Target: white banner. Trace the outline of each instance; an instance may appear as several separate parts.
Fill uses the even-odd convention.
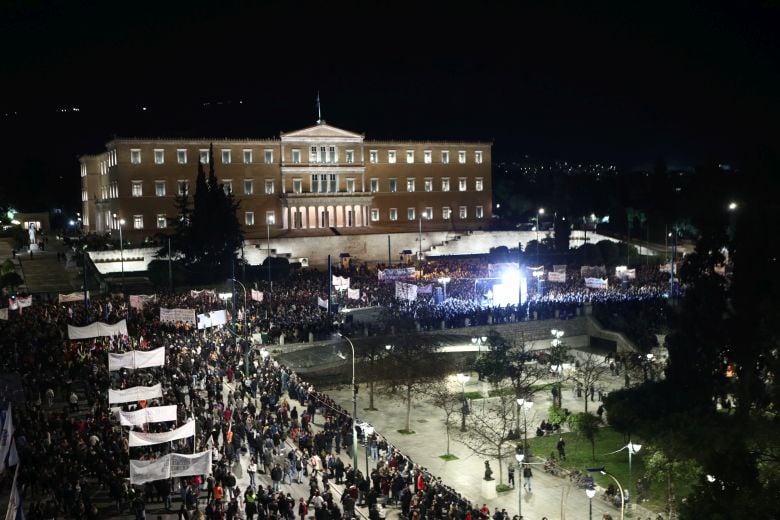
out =
[[[1,309],[0,310],[0,320],[8,320],[8,308],[3,308]]]
[[[636,278],[636,269],[626,269],[624,273],[628,280],[635,280]]]
[[[198,475],[210,475],[212,468],[211,449],[204,452],[193,454],[180,454],[172,453],[159,458],[153,461],[143,460],[130,460],[130,478],[131,484],[141,484],[156,480],[163,480],[171,478]]]
[[[197,315],[197,326],[198,330],[226,324],[227,322],[227,314],[225,309],[217,311],[213,311],[209,313]]]
[[[141,426],[148,423],[177,421],[177,405],[169,405],[167,406],[160,406],[143,408],[136,411],[129,412],[119,411],[117,415],[122,426]]]
[[[346,277],[341,277],[333,275],[332,278],[332,284],[335,288],[343,290],[348,288],[350,284],[350,278]]]
[[[80,302],[84,300],[84,292],[73,292],[66,294],[59,294],[59,300],[58,300],[60,304],[64,303],[73,302]],[[87,299],[90,299],[89,291],[87,291]]]
[[[251,300],[259,302],[262,302],[264,296],[263,292],[252,288],[251,293]]]
[[[215,289],[209,290],[190,290],[190,296],[194,298],[205,297],[211,299],[215,299],[217,295]]]
[[[414,266],[408,268],[404,268],[386,269],[382,271],[378,271],[378,281],[389,281],[409,279],[416,279],[416,274]]]
[[[327,311],[328,307],[328,300],[325,300],[321,299],[318,295],[317,300],[317,302],[318,306],[326,309]]]
[[[167,432],[155,433],[148,433],[132,431],[129,432],[129,446],[132,447],[146,446],[165,443],[175,440],[191,437],[195,435],[195,421],[191,420],[179,428]]]
[[[9,305],[8,309],[13,310],[18,310],[19,308],[18,302],[17,302],[16,298],[12,297],[8,299],[8,303]]]
[[[585,286],[589,288],[596,289],[608,289],[608,280],[599,278],[585,278]]]
[[[120,335],[128,335],[126,320],[123,320],[113,325],[101,322],[96,322],[84,327],[79,327],[68,325],[68,337],[72,340],[85,339],[97,337]]]
[[[552,271],[547,273],[547,278],[549,282],[562,283],[566,282],[566,272],[552,272]]]
[[[33,300],[32,295],[30,295],[26,297],[17,297],[17,301],[19,308],[23,308],[32,306]]]
[[[354,300],[359,300],[361,296],[360,291],[359,289],[354,289],[348,288],[347,293],[348,298]]]
[[[170,309],[160,307],[160,321],[174,323],[180,322],[193,324],[197,323],[195,309],[177,308]]]
[[[395,297],[398,299],[405,299],[410,301],[414,301],[417,297],[417,286],[413,284],[409,284],[401,282],[396,281],[395,288]]]
[[[109,404],[133,402],[143,400],[148,400],[162,397],[162,388],[160,383],[150,387],[137,386],[122,390],[117,390],[109,389]]]
[[[120,370],[124,368],[132,369],[147,368],[165,365],[165,348],[161,347],[150,351],[143,351],[135,350],[121,354],[115,353],[109,353],[109,371]]]

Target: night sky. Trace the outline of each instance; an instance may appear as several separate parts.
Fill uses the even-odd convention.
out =
[[[101,151],[111,136],[157,136],[270,137],[315,123],[315,97],[320,92],[324,118],[333,125],[365,133],[369,139],[493,140],[497,159],[523,156],[616,163],[626,168],[652,163],[660,154],[673,166],[693,166],[706,161],[733,162],[765,144],[777,146],[780,116],[779,38],[780,6],[771,1],[743,6],[700,1],[698,6],[631,2],[599,3],[599,7],[529,8],[482,2],[415,3],[255,2],[263,8],[240,2],[122,2],[122,8],[102,2],[16,0],[5,3],[0,18],[1,78],[0,131],[6,147],[5,180],[20,185],[42,178],[51,202],[73,207],[79,204],[78,154]]]

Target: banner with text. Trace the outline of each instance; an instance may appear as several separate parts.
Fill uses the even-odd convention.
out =
[[[252,288],[251,293],[251,300],[258,302],[262,302],[263,301],[264,293],[261,291]]]
[[[170,309],[160,307],[160,321],[173,323],[180,322],[193,324],[197,323],[195,309],[175,308]]]
[[[128,335],[126,321],[124,319],[115,324],[109,324],[101,322],[96,322],[84,327],[79,327],[68,325],[68,335],[69,339],[74,340],[117,335]]]
[[[73,302],[80,302],[84,300],[84,292],[74,292],[66,294],[59,294],[59,298],[58,300],[60,304],[64,303]],[[90,298],[89,291],[87,291],[86,295],[88,300]]]
[[[355,300],[359,300],[361,296],[360,290],[358,289],[353,289],[349,288],[347,292],[347,295],[349,299]]]
[[[417,297],[417,285],[396,281],[395,286],[395,297],[398,299],[405,299],[409,301],[414,301]]]
[[[166,406],[147,407],[131,412],[118,411],[118,416],[121,426],[141,426],[148,423],[177,421],[177,405],[168,405]]]
[[[589,288],[596,289],[608,289],[608,281],[605,277],[604,279],[598,278],[585,278],[585,286]]]
[[[547,279],[549,282],[560,283],[566,283],[566,272],[558,272],[552,271],[547,273]]]
[[[165,348],[161,347],[150,351],[141,351],[135,350],[124,353],[109,353],[109,371],[113,371],[120,370],[124,368],[131,369],[147,368],[165,365]]]
[[[157,303],[157,295],[129,295],[129,306],[138,310],[143,310],[144,306],[148,304]]]
[[[194,454],[180,454],[172,453],[152,461],[146,460],[130,460],[130,480],[132,484],[141,484],[157,480],[165,480],[170,478],[200,475],[210,475],[212,468],[211,450]]]
[[[162,397],[162,388],[160,383],[150,387],[138,386],[120,390],[108,389],[109,400],[109,404],[133,402],[144,400],[148,400]]]

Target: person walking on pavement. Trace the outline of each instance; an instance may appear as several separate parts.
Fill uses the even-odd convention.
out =
[[[509,466],[508,467],[508,483],[513,489],[515,486],[515,468],[514,463],[510,462]]]
[[[523,468],[524,488],[526,488],[529,493],[531,489],[532,469],[526,464]]]

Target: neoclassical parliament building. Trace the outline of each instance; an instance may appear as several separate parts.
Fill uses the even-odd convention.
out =
[[[283,134],[277,139],[176,139],[116,138],[107,143],[104,152],[80,157],[81,176],[82,224],[86,232],[104,233],[122,226],[127,239],[138,242],[166,231],[177,214],[176,197],[185,191],[193,195],[198,161],[209,163],[209,146],[213,145],[215,172],[220,183],[240,201],[237,217],[248,240],[264,238],[269,234],[276,237],[317,236],[340,234],[416,232],[421,225],[427,230],[466,230],[486,229],[492,216],[491,143],[414,141],[369,141],[364,135],[344,130],[319,121],[314,126]]]

